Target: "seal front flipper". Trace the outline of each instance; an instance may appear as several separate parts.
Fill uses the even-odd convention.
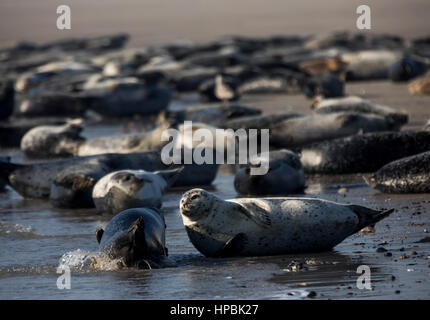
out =
[[[101,228],[100,228],[96,230],[96,237],[99,244],[100,244],[102,236],[103,236],[104,230]]]
[[[229,240],[228,240],[223,248],[220,253],[220,257],[228,257],[237,256],[241,254],[248,242],[248,240],[247,235],[243,233],[239,233]]]
[[[261,206],[260,203],[252,202],[242,202],[241,204],[237,203],[239,207],[240,212],[244,213],[248,218],[255,222],[255,223],[264,227],[270,227],[271,225],[271,220],[266,209]]]

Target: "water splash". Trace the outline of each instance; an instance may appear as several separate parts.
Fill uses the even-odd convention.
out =
[[[91,270],[110,271],[119,270],[123,268],[124,266],[121,259],[112,259],[108,257],[104,254],[99,252],[92,252],[80,249],[79,249],[65,253],[60,259],[58,268],[68,267],[71,269],[80,271]]]
[[[21,237],[41,237],[41,235],[34,231],[31,227],[32,226],[27,226],[19,224],[10,224],[6,222],[2,221],[0,221],[0,235],[18,236]]]

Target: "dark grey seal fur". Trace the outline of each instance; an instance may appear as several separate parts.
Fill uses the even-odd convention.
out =
[[[271,151],[265,155],[259,155],[269,159],[265,159],[262,161],[268,161],[269,168],[267,173],[263,175],[252,175],[250,169],[253,165],[251,164],[243,168],[239,169],[235,176],[234,183],[234,187],[239,194],[248,195],[284,195],[303,191],[305,184],[305,180],[304,171],[298,155],[291,151],[284,149],[283,150]]]
[[[168,251],[165,245],[165,223],[164,218],[158,210],[153,208],[134,208],[123,211],[115,216],[108,224],[105,229],[98,229],[96,233],[97,239],[100,245],[100,251],[106,254],[112,259],[120,259],[128,267],[134,266],[146,269],[150,268],[159,267],[159,260],[168,255]]]
[[[302,149],[301,154],[301,160],[306,173],[338,174],[374,172],[389,162],[405,157],[430,150],[430,132],[420,131],[403,131],[399,132],[383,132],[358,135],[322,142]]]
[[[192,189],[183,195],[180,202],[180,209],[184,225],[191,242],[202,254],[211,257],[236,256],[256,256],[284,254],[329,250],[351,235],[369,225],[374,224],[389,215],[394,210],[380,211],[356,205],[345,205],[321,199],[307,198],[245,198],[224,200],[213,194],[201,189]]]
[[[430,151],[393,161],[387,164],[378,170],[376,173],[364,176],[365,181],[373,188],[377,189],[385,193],[430,193]]]

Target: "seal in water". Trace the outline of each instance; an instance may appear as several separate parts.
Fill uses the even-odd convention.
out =
[[[248,195],[271,195],[297,193],[303,191],[305,184],[305,180],[304,171],[298,155],[291,151],[284,149],[273,151],[260,155],[259,160],[268,162],[269,168],[268,172],[263,175],[252,175],[250,168],[254,164],[251,158],[250,165],[244,168],[239,169],[235,176],[234,183],[234,187],[239,194]]]
[[[365,181],[373,188],[377,189],[385,193],[430,193],[430,152],[425,152],[419,154],[397,160],[389,163],[379,169],[376,173],[364,176]]]
[[[96,236],[100,246],[100,251],[106,254],[110,259],[121,259],[124,264],[129,267],[134,266],[147,269],[160,266],[158,264],[161,258],[168,255],[168,251],[165,245],[165,229],[166,227],[163,215],[157,209],[149,208],[134,208],[123,211],[115,216],[108,224],[105,229],[97,229]]]
[[[82,120],[76,119],[77,120],[70,121],[64,125],[60,125],[38,126],[28,131],[21,140],[21,150],[23,150],[28,157],[32,157],[39,158],[56,156],[63,157],[72,156],[76,154],[80,143],[82,143],[85,139],[80,134],[83,128],[81,127]]]
[[[296,148],[321,141],[338,138],[360,133],[380,131],[387,131],[393,129],[392,123],[385,118],[379,115],[362,113],[346,112],[340,112],[338,113],[320,114],[291,118],[283,121],[274,126],[270,132],[270,144],[275,147],[284,148]]]
[[[405,157],[424,152],[430,150],[430,132],[422,131],[401,131],[399,132],[381,132],[358,135],[322,142],[302,149],[301,154],[301,160],[306,173],[337,174],[374,172],[389,162]]]
[[[203,255],[210,257],[239,256],[257,256],[296,253],[329,250],[351,235],[365,227],[375,223],[388,216],[394,210],[379,211],[356,205],[345,205],[320,199],[306,198],[243,198],[228,200],[223,200],[215,195],[201,189],[192,189],[184,194],[180,202],[180,210],[185,228],[192,243]]]
[[[94,203],[99,212],[114,214],[130,208],[145,207],[152,207],[161,208],[162,204],[162,195],[166,188],[170,186],[175,182],[183,168],[178,169],[149,172],[142,170],[125,170],[113,172],[105,176],[98,181],[94,187],[92,194]]]

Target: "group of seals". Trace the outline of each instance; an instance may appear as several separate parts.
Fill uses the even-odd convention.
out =
[[[92,192],[92,197],[96,208],[101,212],[110,214],[114,214],[130,208],[145,207],[150,207],[161,208],[162,202],[161,198],[163,193],[166,188],[173,185],[183,168],[178,169],[164,170],[153,172],[149,172],[142,170],[125,170],[113,172],[108,174],[99,180],[95,185]]]

